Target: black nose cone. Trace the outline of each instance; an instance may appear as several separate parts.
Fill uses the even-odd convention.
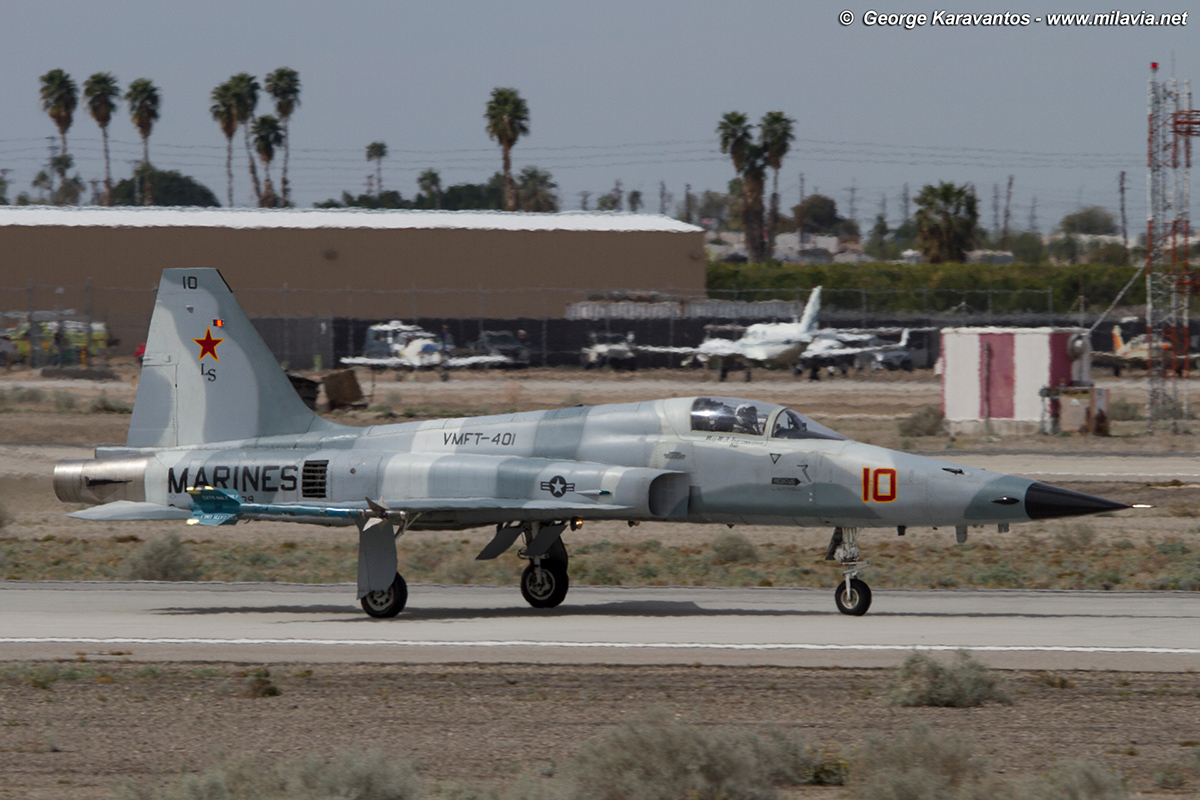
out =
[[[1032,519],[1043,519],[1084,515],[1131,508],[1128,504],[1114,501],[1034,481],[1028,488],[1025,495],[1025,512]]]

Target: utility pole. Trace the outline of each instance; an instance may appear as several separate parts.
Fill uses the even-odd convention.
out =
[[[1037,207],[1037,197],[1034,196],[1031,203],[1028,224],[1029,231],[1034,233],[1038,232],[1037,219],[1037,215],[1036,211]]]
[[[1126,172],[1121,170],[1119,178],[1120,208],[1121,218],[1121,226],[1123,242],[1123,246],[1126,252],[1126,257],[1128,257],[1128,237],[1125,193],[1126,189],[1125,184]]]
[[[1010,174],[1008,179],[1003,217],[1003,225],[1000,243],[1000,249],[1004,250],[1007,249],[1009,230],[1011,206],[1012,195],[1014,180],[1014,176]]]
[[[849,189],[849,218],[857,227],[856,208],[856,180],[852,180],[852,185]]]
[[[999,190],[998,184],[994,182],[993,187],[992,209],[993,215],[993,225],[992,234],[993,240],[998,239],[1000,234]]]

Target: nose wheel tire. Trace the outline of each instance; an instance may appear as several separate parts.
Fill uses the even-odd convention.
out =
[[[398,572],[393,582],[389,588],[385,590],[370,592],[361,599],[361,606],[368,615],[378,618],[391,618],[397,616],[405,607],[407,600],[407,586],[403,577]]]
[[[521,577],[521,593],[525,600],[534,608],[553,608],[562,603],[566,596],[569,588],[569,581],[566,564],[545,558],[538,567],[532,564],[526,567]]]
[[[849,582],[849,592],[845,581],[840,582],[835,591],[835,600],[838,610],[844,614],[856,616],[863,616],[870,607],[872,597],[870,589],[865,582],[857,578],[852,578]]]

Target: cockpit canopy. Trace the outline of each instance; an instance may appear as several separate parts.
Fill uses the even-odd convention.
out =
[[[847,438],[791,409],[772,404],[741,399],[717,397],[700,397],[693,401],[690,418],[692,432],[716,432],[740,434],[752,436],[763,436],[770,429],[772,439],[822,439],[843,440]]]

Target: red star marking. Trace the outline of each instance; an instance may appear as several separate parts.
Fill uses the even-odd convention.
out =
[[[207,355],[211,355],[214,361],[219,361],[216,351],[216,346],[225,340],[222,338],[213,338],[211,335],[211,327],[206,326],[206,336],[202,339],[196,338],[192,340],[199,345],[201,349],[198,361],[201,360]]]

